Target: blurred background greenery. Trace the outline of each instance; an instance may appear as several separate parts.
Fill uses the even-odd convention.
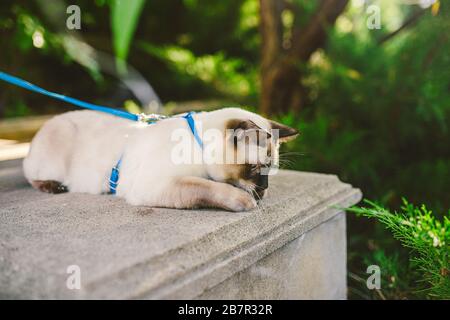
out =
[[[450,120],[450,6],[448,1],[378,0],[369,1],[325,0],[208,0],[95,0],[71,1],[81,8],[81,30],[67,30],[67,3],[62,0],[13,1],[1,0],[0,5],[0,69],[51,90],[89,101],[136,110],[167,112],[185,103],[202,107],[243,106],[301,129],[301,137],[285,147],[291,169],[331,173],[362,189],[366,197],[394,210],[400,209],[402,196],[417,204],[425,203],[438,219],[448,219],[450,203]],[[434,284],[420,282],[426,276],[411,263],[409,251],[400,245],[380,223],[350,215],[348,226],[349,297],[359,299],[445,297],[428,295],[420,290]],[[0,117],[6,118],[63,112],[71,109],[47,98],[9,86],[0,84]],[[381,291],[367,290],[365,269],[371,264],[379,264],[384,271]],[[373,5],[379,8],[381,29],[369,29],[368,23],[375,21]],[[448,286],[448,260],[440,270],[444,284]],[[444,260],[448,257],[449,243],[443,243]]]

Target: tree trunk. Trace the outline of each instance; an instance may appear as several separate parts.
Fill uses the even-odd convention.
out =
[[[261,70],[261,92],[260,109],[262,113],[267,115],[283,113],[290,111],[299,112],[306,100],[306,91],[301,83],[302,74],[300,66],[308,61],[312,53],[324,45],[326,38],[326,27],[334,23],[337,18],[342,12],[349,0],[321,0],[316,12],[305,27],[301,28],[294,27],[291,31],[291,47],[286,49],[282,47],[283,39],[283,27],[281,16],[282,10],[291,10],[295,16],[295,7],[288,4],[283,0],[260,0],[261,31],[262,41]]]
[[[268,115],[278,113],[284,113],[294,109],[300,109],[300,105],[302,104],[302,99],[300,95],[301,87],[300,81],[301,77],[300,71],[294,65],[286,64],[283,60],[279,60],[272,65],[266,71],[262,71],[262,82],[260,108],[261,112]]]

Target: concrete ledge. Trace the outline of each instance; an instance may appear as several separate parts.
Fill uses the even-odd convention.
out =
[[[347,273],[345,260],[346,254],[345,213],[339,213],[338,215],[303,234],[249,267],[237,273],[226,280],[197,297],[199,299],[346,299],[347,293],[346,277]]]
[[[271,178],[271,187],[268,198],[263,201],[261,209],[243,213],[234,213],[212,210],[192,211],[129,206],[123,200],[110,196],[96,196],[84,194],[47,195],[30,189],[21,175],[18,161],[0,162],[0,298],[115,298],[228,298],[221,288],[227,288],[238,279],[244,284],[245,273],[272,259],[279,260],[279,267],[283,266],[282,258],[297,262],[302,273],[285,273],[285,278],[296,282],[284,288],[278,284],[278,291],[264,295],[249,292],[236,295],[232,298],[345,298],[345,225],[340,208],[357,203],[361,197],[361,191],[339,181],[335,176],[303,172],[283,171]],[[304,275],[314,275],[314,270],[332,270],[327,279],[339,287],[330,294],[325,284],[311,294],[311,285],[302,285]],[[82,290],[69,290],[66,286],[68,265],[78,265],[81,269]],[[321,258],[320,251],[314,258],[314,252],[291,249],[303,236],[302,247],[337,253],[329,260]],[[321,240],[309,243],[306,239],[313,238],[313,228]],[[254,288],[264,288],[264,279],[260,279]],[[273,271],[283,277],[283,268]],[[304,264],[306,257],[313,263]],[[318,278],[316,283],[326,283]]]

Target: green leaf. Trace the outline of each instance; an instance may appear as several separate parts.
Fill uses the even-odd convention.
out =
[[[124,64],[128,56],[130,44],[134,34],[145,0],[111,0],[111,17],[113,41],[114,50],[119,63]]]

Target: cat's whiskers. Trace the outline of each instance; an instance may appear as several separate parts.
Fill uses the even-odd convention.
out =
[[[298,157],[306,155],[304,154],[306,153],[296,152],[291,151],[293,152],[280,152],[279,155],[279,162],[280,166],[285,166],[289,168],[293,167],[294,166],[296,162],[292,157]]]
[[[280,160],[279,163],[280,167],[288,167],[288,168],[292,167],[295,163],[293,161],[286,159],[282,159],[284,160]]]
[[[279,154],[282,155],[296,155],[298,156],[305,155],[305,153],[296,151],[280,151]]]
[[[265,213],[265,209],[266,210],[262,203],[262,199],[258,194],[256,191],[256,184],[252,183],[251,182],[248,186],[251,191],[251,194],[256,196],[258,199],[256,199],[257,201],[256,200],[257,209],[261,214]]]

